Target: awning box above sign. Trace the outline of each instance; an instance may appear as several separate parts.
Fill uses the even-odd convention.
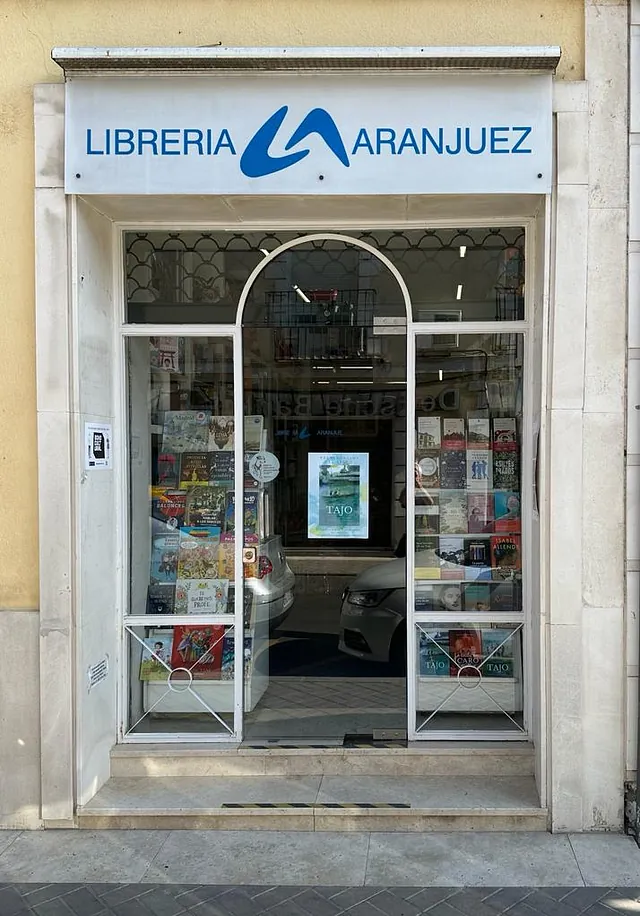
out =
[[[548,193],[551,186],[552,119],[551,76],[546,74],[271,74],[70,78],[66,87],[66,143],[65,186],[67,193],[94,194],[302,195]]]

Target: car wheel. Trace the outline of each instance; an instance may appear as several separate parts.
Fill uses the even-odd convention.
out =
[[[406,627],[403,622],[396,629],[392,638],[389,653],[389,662],[394,676],[401,677],[406,677],[407,665]]]

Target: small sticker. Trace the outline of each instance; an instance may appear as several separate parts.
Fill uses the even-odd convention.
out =
[[[104,425],[92,423],[85,423],[85,469],[110,469],[112,465],[111,453],[112,447],[112,429],[111,425]]]
[[[243,564],[251,564],[256,562],[257,551],[255,547],[244,547],[242,554]]]
[[[259,482],[264,483],[272,481],[278,476],[280,469],[280,464],[279,460],[273,453],[266,451],[260,451],[253,455],[249,462],[249,472],[254,479]]]

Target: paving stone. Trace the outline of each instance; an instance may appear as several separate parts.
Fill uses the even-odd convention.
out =
[[[388,916],[420,916],[421,910],[411,901],[409,901],[397,895],[392,891],[384,889],[377,893],[370,901],[375,908]]]
[[[30,908],[25,898],[18,890],[10,886],[7,886],[0,890],[0,913],[3,916],[17,916],[17,914],[29,914]]]
[[[486,889],[493,891],[490,895],[484,898],[484,903],[493,910],[502,913],[519,903],[525,900],[532,892],[532,888],[522,887],[508,887],[497,889]],[[562,888],[563,892],[566,893],[566,888]]]
[[[303,893],[307,888],[298,887],[292,886],[288,887],[276,886],[268,889],[253,898],[263,906],[264,913]]]
[[[311,916],[339,916],[344,912],[343,908],[338,906],[335,902],[318,893],[312,888],[308,888],[294,898],[296,903],[303,911]]]
[[[375,895],[376,889],[372,887],[351,887],[340,891],[340,893],[331,898],[334,903],[345,910],[371,898]]]
[[[550,895],[539,890],[535,890],[526,900],[526,905],[531,907],[544,916],[575,916],[575,912],[573,908],[559,899],[555,899]]]
[[[429,911],[438,904],[454,896],[456,892],[456,888],[443,888],[432,887],[420,889],[408,898],[419,910],[422,913]],[[402,891],[407,889],[398,889]]]
[[[244,887],[228,891],[228,892],[217,898],[216,904],[224,911],[235,916],[259,916],[266,911],[259,897],[253,899],[244,891]]]
[[[356,904],[348,909],[349,916],[380,916],[380,910],[375,907],[373,902],[375,897]]]
[[[185,908],[178,900],[173,888],[156,888],[145,893],[144,897],[140,898],[143,905],[149,913],[155,916],[182,916],[185,912]],[[77,916],[85,916],[81,912]]]
[[[76,914],[76,916],[98,916],[105,911],[105,904],[95,894],[94,890],[87,887],[78,887],[68,893],[65,893],[62,898],[71,913]]]
[[[568,890],[564,887],[565,895],[561,899],[564,904],[576,909],[580,914],[600,901],[607,893],[605,889],[596,887],[580,887]]]

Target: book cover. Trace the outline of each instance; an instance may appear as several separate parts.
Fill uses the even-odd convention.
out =
[[[228,589],[229,583],[227,579],[177,579],[175,593],[175,611],[179,614],[228,614]]]
[[[439,540],[438,537],[420,535],[416,535],[415,542],[416,549],[415,562],[415,580],[440,579],[440,561],[437,553]]]
[[[434,610],[436,613],[443,612],[449,613],[454,612],[462,611],[462,600],[461,585],[457,583],[447,583],[434,585]]]
[[[420,482],[420,486],[428,491],[440,486],[440,453],[429,453],[422,451],[418,451],[416,457],[416,463],[421,475]]]
[[[440,458],[440,486],[444,489],[464,489],[466,486],[466,451],[462,450],[442,450]]]
[[[246,452],[256,452],[261,450],[261,444],[264,421],[263,416],[246,416],[244,419],[244,448]]]
[[[491,583],[491,589],[490,600],[491,610],[499,612],[520,613],[522,609],[522,596],[521,581],[517,579]]]
[[[218,562],[219,574],[221,578],[225,578],[233,582],[235,578],[235,573],[234,542],[224,542],[219,545],[218,556]]]
[[[178,490],[159,490],[154,488],[154,496],[152,502],[152,514],[154,518],[165,523],[170,528],[177,528],[182,526],[185,520],[186,504],[186,492]]]
[[[439,526],[440,516],[439,497],[437,493],[432,496],[433,503],[425,504],[421,503],[415,507],[415,529],[416,535],[433,535],[439,533],[440,525]]]
[[[421,629],[419,633],[418,658],[419,662],[418,667],[419,676],[426,677],[449,677],[450,670],[449,647],[449,635],[447,630],[439,631],[430,630],[425,632]]]
[[[225,450],[233,452],[234,446],[234,418],[231,416],[211,416],[209,421],[208,444],[208,450],[212,452]]]
[[[490,450],[474,449],[468,449],[466,453],[466,485],[469,490],[474,490],[487,491],[492,489],[492,454]]]
[[[178,554],[180,542],[180,531],[168,531],[164,533],[154,535],[152,541],[150,578],[151,584],[172,583],[176,580],[178,561]]]
[[[458,629],[449,631],[449,655],[451,656],[450,673],[452,677],[477,676],[471,668],[478,668],[482,661],[482,643],[480,630],[471,629]]]
[[[203,679],[219,679],[222,657],[222,646],[225,628],[221,625],[199,625],[197,626],[175,626],[171,651],[171,665],[173,669],[186,668],[194,678]],[[179,679],[180,672],[173,676]]]
[[[515,418],[493,418],[493,451],[517,451],[517,427]]]
[[[487,493],[477,493],[471,492],[467,494],[467,505],[468,527],[469,533],[489,533],[493,531],[493,499],[491,494]]]
[[[490,421],[488,417],[469,417],[467,420],[467,439],[469,448],[478,449],[489,449],[491,445],[490,426]]]
[[[441,447],[441,421],[439,417],[427,416],[429,417],[419,417],[416,438],[416,445],[419,450],[439,450]]]
[[[513,655],[514,633],[513,629],[493,628],[483,629],[482,636],[483,663],[481,669],[483,677],[494,677],[513,678]]]
[[[162,453],[178,453],[204,451],[207,449],[210,412],[206,411],[165,411],[164,418]]]
[[[179,478],[180,464],[179,455],[171,453],[159,453],[157,460],[157,485],[169,489],[174,489],[179,487]]]
[[[493,485],[496,490],[519,491],[519,457],[517,452],[513,451],[493,452]]]
[[[233,631],[225,633],[223,642],[221,674],[221,679],[226,680],[233,680],[234,674],[235,642],[235,636]],[[243,656],[245,681],[249,679],[250,673],[250,665],[252,658],[253,639],[247,633],[244,637],[244,652]]]
[[[234,479],[234,455],[233,451],[216,451],[208,453],[208,474],[210,484],[215,485],[215,484],[232,483]]]
[[[258,540],[258,493],[244,493],[244,544],[255,544]],[[223,541],[233,541],[235,537],[235,494],[229,491],[226,495],[226,502]]]
[[[442,443],[442,449],[454,451],[459,450],[464,450],[466,447],[465,426],[465,422],[463,418],[443,418]]]
[[[521,518],[520,520],[520,497],[518,493],[512,490],[506,491],[501,490],[494,493],[495,518],[494,527],[495,533],[510,532],[520,533]]]
[[[484,612],[490,610],[490,583],[467,582],[463,584],[463,607],[465,612]]]
[[[149,630],[149,636],[144,639],[144,646],[142,650],[139,675],[139,679],[143,681],[159,681],[166,680],[171,671],[171,652],[173,637],[171,629],[157,629]]]
[[[444,537],[440,536],[439,543],[438,555],[441,561],[441,573],[440,578],[445,579],[463,579],[465,572],[464,559],[464,539],[461,537]]]
[[[491,537],[492,579],[512,579],[521,568],[520,536],[506,534],[504,535],[495,535]]]
[[[225,503],[227,492],[224,487],[212,486],[195,486],[188,490],[186,496],[186,524],[190,526],[218,527],[222,530],[224,521]]]
[[[454,534],[467,533],[467,526],[468,522],[467,513],[467,493],[463,490],[442,490],[440,493],[440,534]]]
[[[175,605],[175,588],[173,583],[163,583],[159,584],[150,584],[148,588],[146,613],[158,615],[161,614],[173,614]]]
[[[205,579],[228,578],[223,575],[218,576],[218,551],[220,540],[220,527],[215,526],[207,527],[185,527],[180,530],[180,536],[178,560],[178,579]]]
[[[491,568],[492,563],[491,558],[490,539],[487,535],[486,537],[473,537],[465,538],[465,566],[472,568],[483,568],[487,569]]]
[[[198,486],[208,486],[209,482],[209,477],[208,458],[206,453],[186,452],[182,454],[180,474],[180,489],[186,489]]]

